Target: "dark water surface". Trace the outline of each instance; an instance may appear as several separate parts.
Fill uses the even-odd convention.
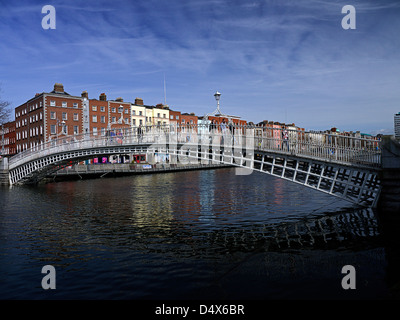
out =
[[[245,176],[235,175],[235,169],[224,169],[155,174],[42,184],[35,187],[0,188],[0,298],[5,299],[355,299],[378,299],[397,298],[399,289],[397,250],[386,240],[391,238],[382,227],[376,213],[371,210],[359,209],[344,201],[308,188],[260,173]],[[44,290],[40,284],[44,275],[40,271],[45,264],[56,268],[56,290]],[[353,265],[356,271],[356,289],[343,290],[341,283],[344,276],[341,272],[344,265]]]

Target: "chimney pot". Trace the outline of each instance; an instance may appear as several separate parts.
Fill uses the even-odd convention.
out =
[[[143,105],[143,99],[140,98],[136,98],[135,101],[135,105]]]
[[[63,94],[64,90],[63,84],[59,83],[55,83],[54,86],[54,91],[57,92],[62,92]]]

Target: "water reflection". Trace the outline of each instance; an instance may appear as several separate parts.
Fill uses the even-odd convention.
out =
[[[259,173],[248,176],[236,176],[233,168],[203,171],[194,171],[44,184],[35,188],[27,187],[1,188],[0,198],[4,208],[0,216],[0,251],[3,262],[0,272],[5,275],[0,293],[7,298],[21,298],[44,297],[34,278],[37,268],[45,264],[53,264],[59,269],[61,289],[54,294],[57,298],[168,298],[236,297],[247,292],[247,298],[274,297],[276,282],[285,283],[290,292],[297,292],[299,281],[319,281],[328,277],[335,283],[338,276],[332,266],[328,274],[320,267],[332,259],[336,264],[347,263],[367,266],[364,277],[375,283],[374,289],[381,289],[387,262],[398,266],[398,252],[393,245],[386,262],[383,249],[389,243],[374,210],[351,208],[346,202],[307,188]],[[288,277],[287,271],[292,274],[295,266],[297,278]],[[287,270],[288,258],[293,269]],[[397,277],[390,276],[391,281],[398,281]]]

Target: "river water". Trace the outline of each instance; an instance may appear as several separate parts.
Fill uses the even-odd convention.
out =
[[[391,239],[380,223],[379,215],[371,210],[356,208],[347,202],[311,189],[261,173],[254,172],[250,175],[236,175],[234,168],[152,174],[40,184],[34,187],[25,186],[0,188],[0,298],[6,299],[385,299],[398,297],[398,258],[396,248],[386,239]],[[41,283],[45,274],[40,271],[45,264],[55,267],[56,289],[43,290]],[[341,280],[347,275],[341,271],[346,264],[354,267],[356,288],[344,290]]]

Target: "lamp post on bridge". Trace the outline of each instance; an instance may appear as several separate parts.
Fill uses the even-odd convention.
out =
[[[221,93],[220,93],[217,91],[214,95],[215,98],[217,102],[217,108],[215,112],[217,114],[221,114],[220,107],[220,102],[219,104],[220,99]]]

